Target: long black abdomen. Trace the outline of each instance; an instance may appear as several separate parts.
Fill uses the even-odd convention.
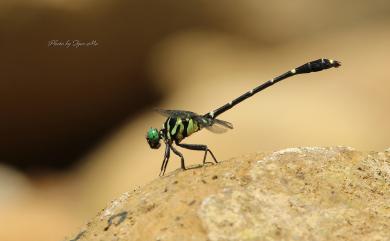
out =
[[[315,72],[327,69],[333,67],[337,68],[342,64],[338,61],[327,59],[322,58],[314,61],[312,61],[291,70],[277,77],[273,78],[262,84],[253,89],[252,89],[233,100],[217,109],[210,112],[204,115],[205,117],[210,118],[215,118],[219,115],[230,109],[244,100],[265,89],[280,81],[295,75],[300,74]]]

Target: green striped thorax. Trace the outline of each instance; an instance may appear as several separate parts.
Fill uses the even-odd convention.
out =
[[[147,131],[146,138],[149,145],[152,149],[158,149],[160,146],[161,145],[160,142],[161,137],[158,130],[155,128],[151,128]]]

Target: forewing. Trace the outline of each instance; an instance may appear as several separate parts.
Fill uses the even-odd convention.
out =
[[[218,119],[213,119],[214,121],[214,125],[216,124],[221,125],[227,128],[232,129],[233,129],[233,125],[229,122]]]
[[[230,123],[229,122],[217,119],[210,119],[209,120],[211,123],[211,125],[207,126],[206,125],[206,129],[214,133],[220,134],[218,133],[224,133],[229,129],[233,129],[233,125]]]
[[[155,111],[162,115],[167,117],[182,118],[182,119],[191,118],[198,123],[201,128],[205,128],[210,131],[214,133],[223,133],[227,131],[229,129],[233,129],[233,125],[229,122],[217,119],[213,119],[208,117],[202,116],[190,111],[180,110],[155,109]]]
[[[222,126],[216,125],[210,125],[212,126],[207,126],[206,129],[214,133],[219,134],[225,133],[228,129]]]
[[[160,109],[156,108],[155,111],[162,115],[166,117],[176,117],[185,119],[186,118],[191,118],[195,116],[199,116],[196,113],[188,111],[180,110],[170,110]]]

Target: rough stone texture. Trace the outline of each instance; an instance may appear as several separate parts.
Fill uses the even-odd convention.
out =
[[[183,172],[178,170],[154,181],[144,187],[125,193],[103,210],[77,234],[68,240],[223,240],[390,240],[390,148],[383,152],[359,152],[347,147],[322,148],[318,147],[303,147],[286,149],[271,153],[256,153],[225,161],[218,164],[193,169]]]

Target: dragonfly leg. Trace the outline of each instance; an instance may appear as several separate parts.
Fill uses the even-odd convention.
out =
[[[168,143],[166,143],[166,147],[164,155],[164,158],[161,166],[161,170],[159,176],[163,176],[165,173],[166,169],[170,156],[170,147]]]
[[[181,153],[172,146],[170,146],[170,147],[174,153],[180,157],[181,159],[181,168],[184,170],[186,170],[184,159],[183,155],[181,154],[183,153]]]
[[[219,163],[218,162],[215,157],[211,150],[205,145],[193,144],[191,144],[177,143],[177,145],[183,148],[189,149],[190,150],[194,150],[205,151],[203,162],[204,165],[206,162],[207,153],[209,152],[214,160],[215,163]]]

